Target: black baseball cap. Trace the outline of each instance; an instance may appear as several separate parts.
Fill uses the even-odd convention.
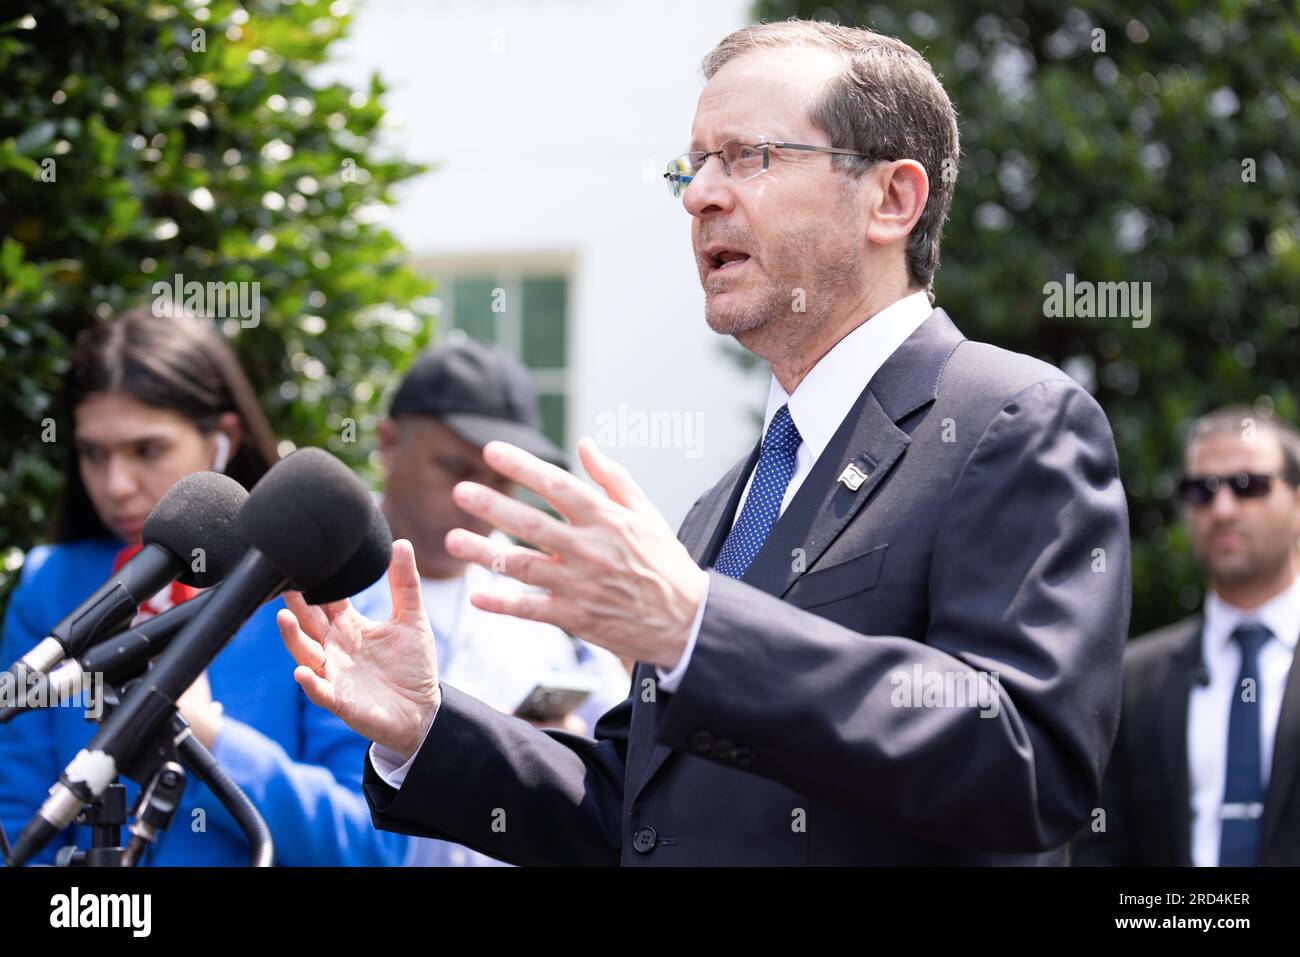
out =
[[[389,416],[424,415],[437,417],[458,436],[480,449],[489,441],[500,440],[515,445],[552,464],[568,468],[566,456],[542,433],[537,399],[529,373],[516,359],[496,347],[469,337],[461,342],[439,346],[423,353],[407,371],[392,400]]]

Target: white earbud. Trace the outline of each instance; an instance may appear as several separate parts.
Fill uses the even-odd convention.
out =
[[[217,446],[211,470],[220,473],[224,473],[229,460],[231,445],[229,437],[224,431],[216,430],[215,437]]]

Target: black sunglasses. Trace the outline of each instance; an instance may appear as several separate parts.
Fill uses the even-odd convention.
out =
[[[1209,504],[1214,498],[1220,486],[1226,486],[1237,499],[1261,498],[1267,495],[1271,487],[1272,481],[1280,477],[1273,475],[1241,472],[1233,475],[1223,476],[1186,476],[1180,480],[1177,491],[1181,500],[1188,505],[1199,507]]]

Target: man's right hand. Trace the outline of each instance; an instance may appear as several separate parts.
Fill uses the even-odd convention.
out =
[[[345,601],[309,607],[299,592],[285,592],[286,609],[278,613],[277,621],[283,641],[298,665],[293,675],[311,701],[342,719],[352,730],[408,759],[420,748],[440,702],[435,640],[424,609],[413,549],[407,540],[395,541],[388,573],[393,611],[388,622],[371,622]]]

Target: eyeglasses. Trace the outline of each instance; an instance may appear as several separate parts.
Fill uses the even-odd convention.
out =
[[[787,149],[855,156],[875,162],[881,161],[884,157],[840,148],[783,142],[772,142],[761,138],[754,144],[737,139],[726,141],[715,151],[693,150],[683,154],[670,162],[664,175],[672,196],[679,199],[710,156],[719,156],[725,175],[738,181],[748,180],[760,175],[769,168],[771,150]]]
[[[1224,476],[1187,476],[1180,480],[1177,491],[1180,498],[1186,504],[1197,507],[1208,505],[1214,498],[1221,486],[1228,488],[1238,500],[1264,497],[1268,494],[1273,480],[1280,478],[1274,475],[1241,472],[1234,475]]]

